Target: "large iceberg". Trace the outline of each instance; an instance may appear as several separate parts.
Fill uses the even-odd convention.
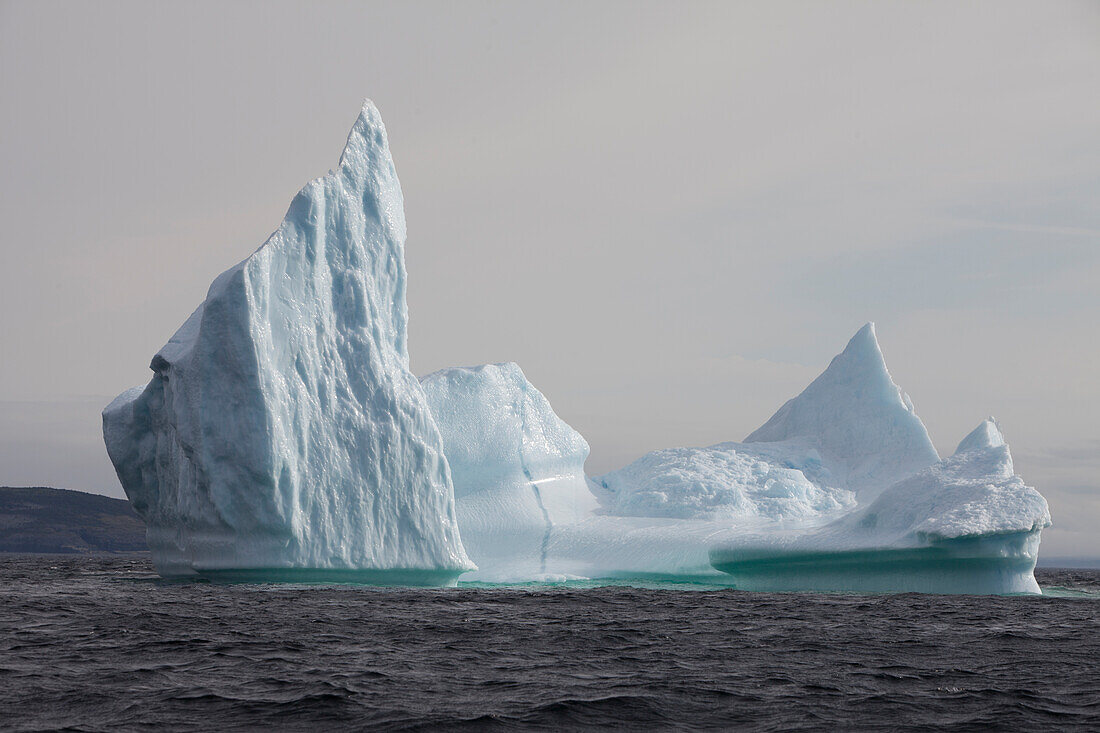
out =
[[[282,224],[256,252],[214,280],[206,299],[152,360],[153,377],[148,385],[122,394],[103,411],[104,441],[125,492],[147,524],[148,541],[158,572],[166,576],[199,574],[226,578],[362,580],[419,584],[446,584],[473,567],[462,546],[455,514],[453,489],[440,435],[417,379],[408,371],[404,205],[381,117],[367,101],[351,132],[336,170],[307,184],[293,201]]]
[[[989,419],[963,440],[955,454],[941,461],[909,398],[892,382],[871,323],[863,327],[817,379],[742,442],[654,451],[616,471],[590,479],[583,470],[590,447],[514,363],[443,369],[419,380],[408,371],[404,207],[381,118],[368,101],[350,133],[337,170],[308,184],[293,201],[283,223],[255,253],[214,280],[206,299],[151,361],[152,381],[120,395],[103,411],[104,440],[126,494],[145,521],[154,561],[161,575],[264,580],[330,580],[410,584],[447,584],[464,579],[497,582],[619,578],[699,579],[746,589],[971,592],[1038,592],[1033,573],[1041,530],[1051,523],[1046,501],[1016,475],[998,424]]]

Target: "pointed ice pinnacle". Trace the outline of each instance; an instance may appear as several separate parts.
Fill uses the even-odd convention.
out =
[[[846,485],[854,491],[876,493],[893,483],[937,462],[939,458],[924,426],[917,416],[909,399],[891,379],[877,341],[873,323],[867,323],[850,341],[843,352],[833,359],[827,369],[798,396],[787,402],[760,428],[746,438],[745,442],[775,442],[800,439],[812,442],[827,459],[838,464],[846,473]]]
[[[407,583],[446,583],[471,566],[458,535],[452,486],[440,436],[419,383],[408,369],[404,205],[380,115],[368,100],[351,131],[336,171],[308,183],[293,201],[282,224],[256,252],[214,280],[205,301],[151,361],[155,375],[147,387],[122,394],[103,413],[106,446],[127,495],[148,526],[149,545],[160,574],[218,573],[275,579],[319,576]]]
[[[973,431],[964,438],[958,446],[955,453],[960,454],[981,449],[1004,446],[1005,440],[996,421],[992,416],[985,420]]]

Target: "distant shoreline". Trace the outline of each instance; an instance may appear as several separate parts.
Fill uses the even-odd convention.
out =
[[[148,552],[145,534],[145,525],[127,501],[79,491],[46,487],[0,487],[0,553],[75,555],[97,553],[117,553]]]

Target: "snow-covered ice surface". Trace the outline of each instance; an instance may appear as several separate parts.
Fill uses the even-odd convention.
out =
[[[741,443],[725,443],[705,448],[681,448],[653,451],[624,468],[596,479],[597,493],[609,514],[696,519],[816,520],[855,508],[858,498],[866,501],[891,483],[937,462],[938,456],[907,395],[894,384],[888,372],[871,323],[866,325],[853,337],[845,349],[805,391],[782,406],[768,422]]]
[[[796,440],[773,444],[724,443],[702,449],[678,448],[653,451],[624,468],[596,479],[596,491],[609,514],[690,519],[739,520],[757,518],[779,520],[814,518],[837,513],[855,506],[855,497],[851,491],[839,487],[813,446]]]
[[[452,487],[441,440],[418,380],[408,371],[404,205],[381,117],[368,101],[353,127],[336,170],[309,183],[294,199],[282,224],[255,253],[214,280],[206,299],[152,360],[153,377],[147,386],[123,393],[103,411],[105,444],[127,495],[148,526],[148,540],[158,572],[166,576],[202,574],[227,578],[372,580],[405,583],[445,584],[472,567],[459,537]]]
[[[732,576],[738,587],[763,590],[833,590],[961,592],[1039,592],[1033,576],[1041,530],[1051,524],[1045,499],[1015,475],[1011,456],[998,426],[989,418],[964,439],[953,456],[940,462],[909,398],[896,387],[888,373],[871,324],[866,325],[807,391],[788,403],[746,442],[806,438],[820,448],[825,462],[859,498],[853,510],[823,526],[806,527],[798,531],[748,531],[714,544],[710,554],[714,566]]]
[[[919,541],[1026,532],[1044,528],[1051,523],[1046,500],[1015,475],[1010,451],[994,419],[989,417],[962,441],[953,456],[889,487],[862,512],[850,519],[850,523],[875,534],[887,542]]]

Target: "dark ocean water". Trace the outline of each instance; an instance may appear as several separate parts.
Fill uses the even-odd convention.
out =
[[[221,585],[159,582],[144,556],[104,558],[0,555],[0,728],[22,730],[420,729],[571,729],[604,726],[626,729],[880,730],[1100,729],[1100,571],[1038,571],[1046,597],[764,594],[692,586],[608,587],[544,586],[423,590],[336,586]]]

